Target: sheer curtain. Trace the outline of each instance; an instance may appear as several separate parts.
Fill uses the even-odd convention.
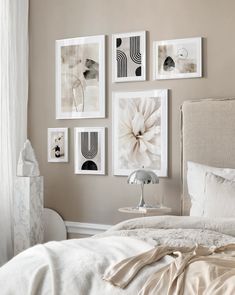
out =
[[[29,0],[0,0],[0,266],[13,256],[13,216],[12,209],[14,180],[16,173],[16,168],[19,151],[27,137],[27,112],[28,90],[28,12]]]

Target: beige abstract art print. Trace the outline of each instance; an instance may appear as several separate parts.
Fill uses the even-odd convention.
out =
[[[129,175],[133,170],[143,168],[154,170],[154,171],[158,176],[163,177],[167,176],[167,103],[168,92],[167,89],[161,89],[157,90],[153,90],[140,92],[117,92],[113,94],[113,170],[114,175]]]
[[[158,41],[153,43],[154,66],[154,70],[153,75],[154,79],[168,79],[191,78],[202,77],[202,68],[201,45],[201,38],[188,38],[186,39],[182,39],[162,41]]]
[[[84,37],[70,39],[58,40],[56,42],[56,119],[92,118],[105,117],[105,55],[105,36]]]

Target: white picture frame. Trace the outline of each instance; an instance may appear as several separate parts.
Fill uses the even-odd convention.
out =
[[[153,42],[153,80],[171,79],[194,78],[202,77],[202,40],[201,36],[196,38],[190,38],[170,40],[161,41],[157,41]]]
[[[112,81],[115,82],[143,81],[146,80],[146,31],[140,31],[138,32],[125,33],[115,34],[112,35]]]
[[[47,150],[48,158],[48,162],[68,162],[68,128],[48,128],[48,135],[47,146],[48,146]]]
[[[94,118],[105,118],[105,35],[96,35],[98,36],[81,37],[68,39],[56,40],[56,119],[71,119]]]
[[[160,177],[167,177],[168,171],[168,89],[154,89],[154,90],[135,92],[114,92],[113,95],[113,174],[127,176],[134,170],[142,168],[151,169]],[[147,149],[143,152],[146,147]],[[141,146],[142,150],[139,147]]]
[[[105,127],[78,127],[74,129],[74,174],[80,174],[105,175]]]

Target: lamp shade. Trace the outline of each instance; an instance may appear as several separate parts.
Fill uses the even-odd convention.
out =
[[[159,179],[158,177],[153,171],[149,170],[142,169],[138,169],[138,170],[133,171],[129,176],[127,180],[128,183],[131,184],[151,184],[149,183],[155,184],[159,183]]]

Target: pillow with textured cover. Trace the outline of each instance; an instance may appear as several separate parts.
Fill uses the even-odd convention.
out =
[[[229,180],[235,180],[235,169],[225,168],[220,168],[204,165],[197,163],[189,161],[187,163],[187,179],[188,191],[191,201],[190,217],[191,216],[203,216],[204,211],[205,199],[205,192],[204,194],[205,187],[205,183],[206,173],[209,172],[222,177]]]
[[[205,186],[205,197],[204,216],[207,217],[235,217],[235,181],[226,179],[220,176],[208,172],[206,173]]]

